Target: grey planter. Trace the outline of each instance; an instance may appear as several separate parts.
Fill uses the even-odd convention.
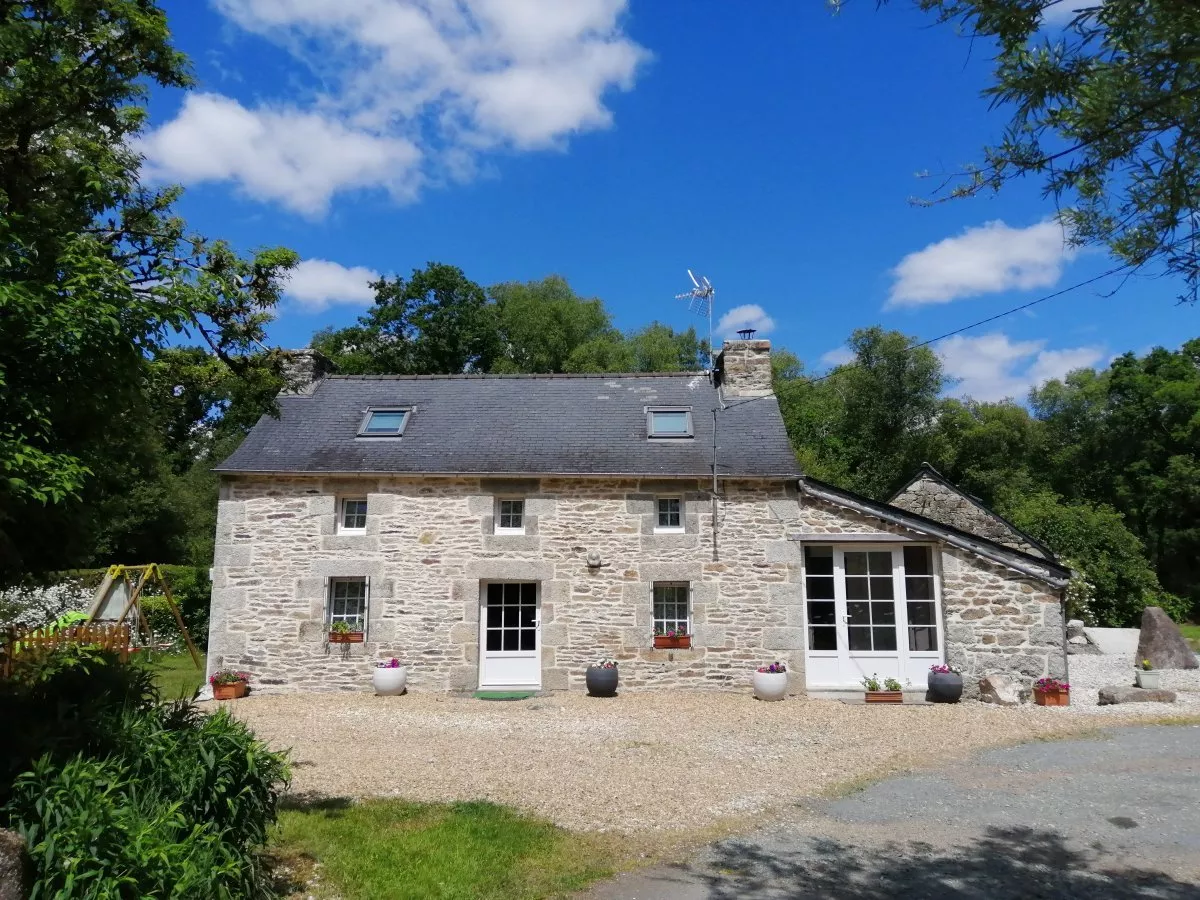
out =
[[[593,666],[589,666],[586,671],[585,676],[586,687],[589,695],[599,697],[612,697],[616,695],[618,683],[618,667],[609,668]]]
[[[949,673],[929,672],[928,677],[927,699],[931,702],[940,703],[954,703],[959,701],[963,692],[963,680],[961,674]]]

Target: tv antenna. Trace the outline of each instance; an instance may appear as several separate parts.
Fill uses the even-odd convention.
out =
[[[715,290],[707,277],[702,276],[698,279],[689,268],[687,272],[693,284],[693,288],[689,291],[676,295],[676,299],[687,300],[689,310],[698,315],[707,319],[708,325],[708,344],[710,359],[710,369],[712,364],[712,318]]]

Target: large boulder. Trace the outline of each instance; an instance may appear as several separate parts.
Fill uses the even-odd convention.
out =
[[[1171,703],[1176,701],[1176,695],[1173,691],[1158,689],[1153,690],[1130,686],[1112,686],[1099,689],[1098,705],[1109,705],[1139,702],[1154,702]]]
[[[1162,609],[1157,607],[1147,607],[1143,613],[1136,659],[1137,663],[1148,659],[1154,669],[1193,669],[1200,668],[1196,655],[1183,637],[1178,627]]]
[[[1077,619],[1072,619],[1067,622],[1066,629],[1067,636],[1069,640],[1077,638],[1083,638],[1086,643],[1086,638],[1084,634],[1085,624],[1083,620]]]
[[[0,828],[0,900],[27,900],[32,889],[32,871],[24,840],[16,833]]]
[[[1000,674],[986,676],[979,681],[979,699],[984,702],[1005,706],[1018,706],[1021,701],[1019,685],[1011,676]]]

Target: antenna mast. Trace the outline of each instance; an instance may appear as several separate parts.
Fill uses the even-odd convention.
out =
[[[709,368],[713,369],[712,319],[715,291],[708,278],[701,275],[699,281],[689,268],[687,272],[693,284],[693,288],[689,291],[676,295],[676,299],[688,301],[689,310],[707,319],[708,325],[708,344]]]

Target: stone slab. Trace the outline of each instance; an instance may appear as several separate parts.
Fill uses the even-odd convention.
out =
[[[1125,703],[1150,702],[1173,703],[1176,699],[1176,695],[1173,691],[1165,690],[1151,690],[1130,686],[1109,686],[1099,690],[1099,705],[1112,705]]]
[[[1087,627],[1083,631],[1091,643],[1098,647],[1101,653],[1105,655],[1120,655],[1133,657],[1137,650],[1140,630],[1135,628],[1097,628]]]

